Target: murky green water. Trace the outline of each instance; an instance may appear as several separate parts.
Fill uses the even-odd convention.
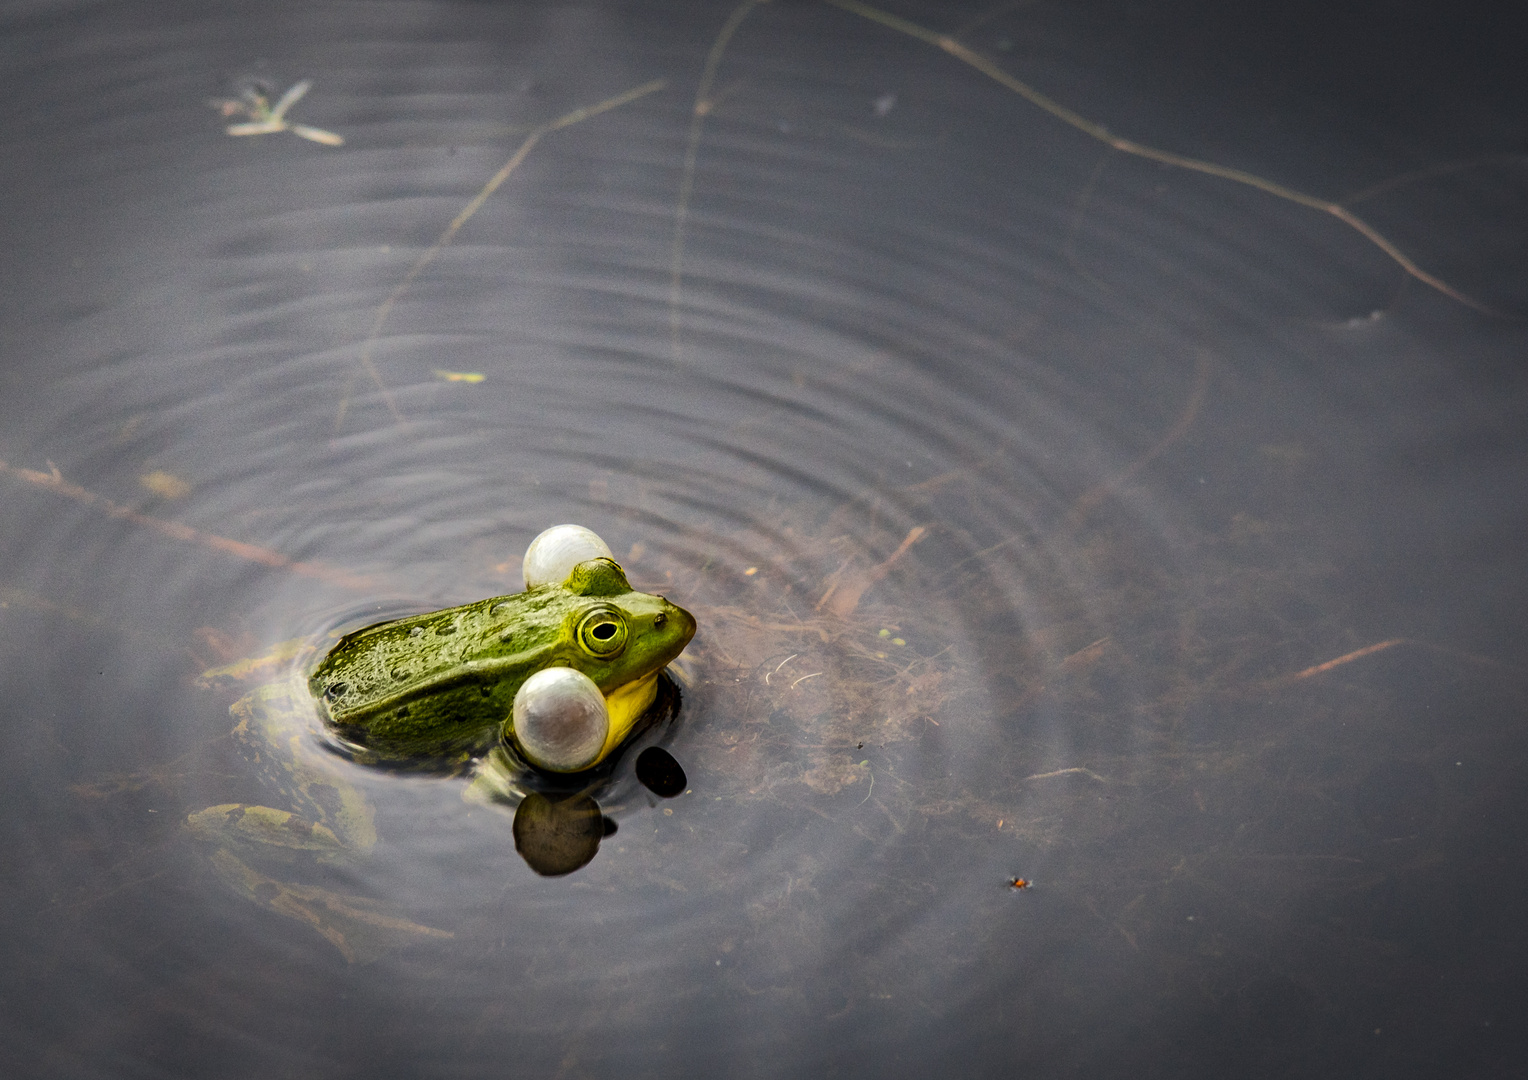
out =
[[[1510,1004],[1523,990],[1524,549],[1523,163],[1500,27],[1343,9],[1314,30],[1304,16],[1040,5],[897,6],[906,26],[826,3],[745,5],[381,4],[9,8],[5,22],[0,408],[4,914],[0,1059],[24,1076],[480,1076],[1307,1075],[1509,1075],[1523,1047]],[[696,613],[675,722],[647,734],[683,766],[687,790],[665,801],[635,782],[632,752],[596,796],[617,829],[578,873],[541,878],[514,851],[513,809],[464,798],[471,777],[368,768],[308,749],[374,807],[378,843],[364,860],[276,862],[242,895],[183,822],[204,807],[271,798],[231,731],[231,707],[291,662],[203,676],[293,639],[515,590],[529,538],[563,520],[599,531],[639,587]],[[344,137],[337,148],[285,131],[231,138],[207,101],[261,85],[269,97],[311,78],[287,119]],[[989,76],[996,71],[1133,143],[1115,151]],[[1415,272],[1302,192],[1362,218]],[[1197,161],[1267,179],[1276,192],[1197,168]]]

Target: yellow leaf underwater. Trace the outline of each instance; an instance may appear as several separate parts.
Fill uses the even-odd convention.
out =
[[[190,493],[191,487],[190,483],[170,473],[160,470],[155,471],[139,476],[139,484],[152,493],[166,499],[182,498]]]

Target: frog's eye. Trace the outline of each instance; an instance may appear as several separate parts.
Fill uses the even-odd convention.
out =
[[[601,607],[590,611],[579,624],[577,634],[578,643],[585,651],[598,658],[611,658],[621,652],[625,645],[628,633],[626,620],[617,610]]]

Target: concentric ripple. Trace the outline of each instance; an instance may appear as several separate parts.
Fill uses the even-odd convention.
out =
[[[1391,992],[1429,949],[1523,951],[1515,919],[1432,881],[1462,880],[1487,897],[1520,821],[1521,575],[1522,331],[1427,289],[1351,228],[1262,188],[1105,149],[943,48],[845,4],[677,5],[402,3],[7,15],[21,60],[0,82],[17,105],[0,125],[0,178],[21,212],[8,219],[0,409],[0,625],[8,629],[6,845],[13,866],[8,964],[33,989],[7,996],[25,1056],[80,1075],[274,1074],[691,1076],[1145,1071],[1171,1075],[1179,1043],[1228,1032],[1177,1074],[1227,1069],[1224,1046],[1269,1047],[1268,1070],[1347,1058],[1354,1035],[1415,1007]],[[282,709],[278,686],[337,634],[388,618],[516,591],[530,538],[563,521],[600,534],[636,586],[695,613],[701,629],[671,673],[680,704],[585,788],[533,792],[574,805],[580,851],[553,875],[517,854],[515,762],[372,768],[303,716],[280,730],[303,764],[287,771],[247,735]],[[1195,82],[1193,58],[1144,58],[1073,13],[959,4],[937,32],[1179,156],[1356,199],[1401,250],[1499,308],[1522,310],[1510,221],[1522,174],[1511,156],[1382,186],[1465,136],[1323,127],[1329,110],[1220,71],[1222,98]],[[312,78],[292,117],[345,136],[337,149],[281,133],[233,138],[206,101],[254,70],[278,89]],[[286,842],[270,862],[200,832],[208,813]],[[1435,920],[1375,898],[1401,884]],[[1445,911],[1490,931],[1453,933]]]

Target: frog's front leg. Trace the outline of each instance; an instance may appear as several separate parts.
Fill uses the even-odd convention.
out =
[[[308,741],[312,703],[301,680],[295,679],[253,690],[230,708],[237,722],[232,733],[267,788],[279,793],[291,810],[251,804],[221,804],[189,815],[185,825],[194,834],[218,846],[211,859],[218,877],[236,893],[274,912],[310,925],[352,962],[373,959],[412,936],[449,937],[449,933],[388,914],[379,901],[271,878],[244,861],[312,859],[324,863],[350,858],[371,848],[376,841],[373,811],[362,795],[336,773],[333,762]]]

